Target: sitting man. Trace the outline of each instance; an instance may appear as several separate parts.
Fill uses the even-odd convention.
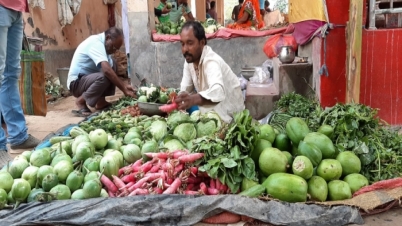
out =
[[[188,109],[193,106],[199,106],[199,110],[204,113],[212,110],[219,114],[222,120],[228,123],[232,120],[234,113],[242,111],[245,107],[239,80],[226,62],[208,46],[203,26],[199,22],[193,21],[189,21],[184,24],[180,35],[183,55],[185,59],[180,92],[175,101],[178,105],[180,110]]]
[[[103,33],[91,36],[82,42],[77,48],[74,54],[69,71],[67,84],[70,91],[76,98],[76,104],[79,110],[73,110],[74,115],[86,117],[92,113],[88,106],[93,107],[98,110],[104,109],[112,105],[106,101],[105,97],[114,95],[116,86],[123,92],[125,96],[130,96],[134,97],[134,91],[132,86],[123,82],[116,74],[112,68],[113,64],[110,55],[116,52],[121,46],[123,42],[123,35],[122,30],[114,27],[111,27]]]
[[[194,21],[195,19],[193,16],[193,15],[189,6],[187,0],[176,0],[176,2],[173,2],[172,7],[172,8],[169,14],[170,20],[171,22],[178,23],[183,15],[186,21]]]

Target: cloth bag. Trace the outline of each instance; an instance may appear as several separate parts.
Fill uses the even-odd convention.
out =
[[[44,52],[26,51],[21,51],[21,73],[19,81],[19,88],[20,94],[21,104],[24,114],[29,115],[46,116],[47,110],[47,102],[45,88],[46,81],[45,77],[44,68]]]

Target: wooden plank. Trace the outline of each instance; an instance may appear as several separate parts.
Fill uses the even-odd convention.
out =
[[[347,24],[346,31],[346,41],[347,47],[346,54],[347,52],[346,63],[346,103],[359,103],[360,89],[361,63],[362,29],[363,0],[350,0],[349,16],[349,20]]]

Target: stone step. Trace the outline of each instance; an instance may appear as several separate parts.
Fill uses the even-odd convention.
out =
[[[245,103],[245,107],[249,110],[252,117],[257,120],[263,119],[265,117],[272,111],[274,106],[274,102],[279,99],[279,92],[277,88],[274,83],[266,84],[253,84],[249,82],[247,86],[246,93]]]

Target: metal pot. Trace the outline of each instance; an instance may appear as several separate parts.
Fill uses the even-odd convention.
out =
[[[280,51],[278,55],[279,60],[284,64],[292,63],[294,61],[295,57],[295,53],[292,48],[291,46],[282,46]]]

